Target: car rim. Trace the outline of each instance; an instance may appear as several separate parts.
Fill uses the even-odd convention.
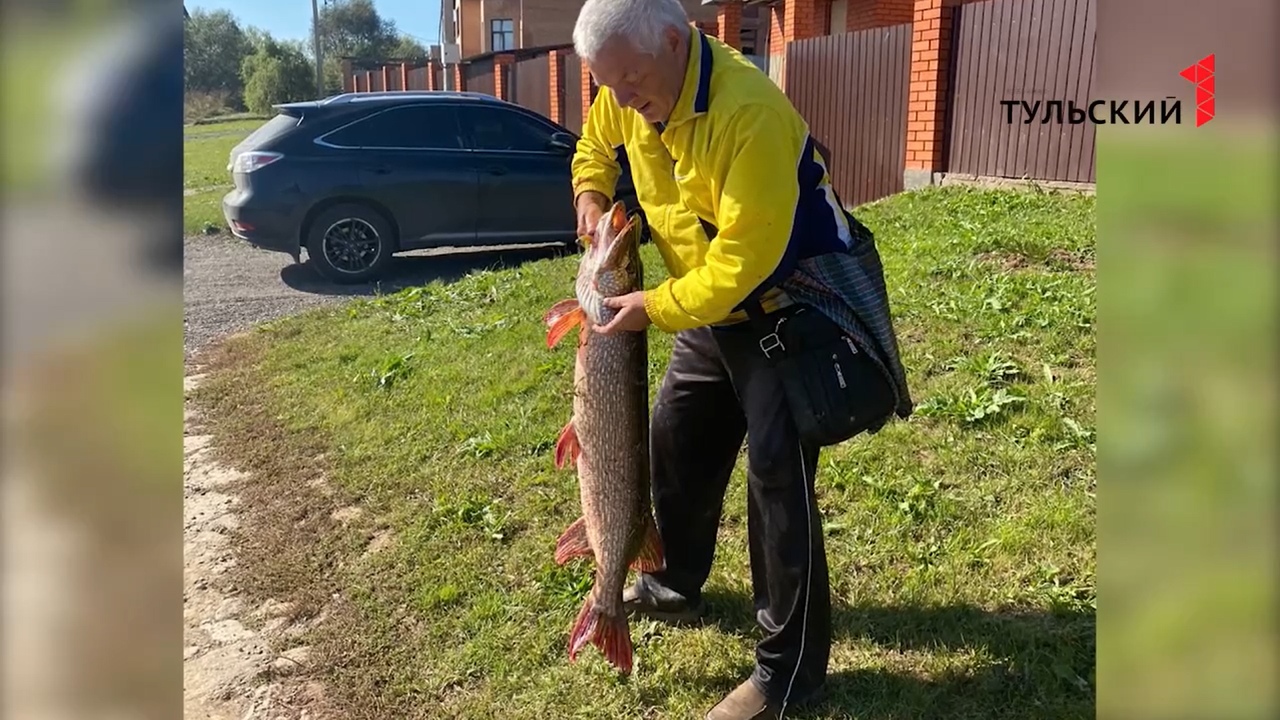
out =
[[[372,225],[360,218],[346,218],[335,223],[326,230],[322,242],[322,248],[326,261],[337,270],[349,273],[356,273],[366,270],[377,261],[380,251],[379,235]]]

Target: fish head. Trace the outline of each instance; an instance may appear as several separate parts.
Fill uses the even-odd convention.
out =
[[[638,216],[628,217],[623,203],[615,202],[609,211],[602,215],[597,226],[594,240],[587,245],[580,263],[576,286],[579,303],[594,323],[603,324],[611,318],[614,311],[602,305],[603,298],[623,295],[641,289],[643,270],[639,254],[639,240],[641,232],[641,221]]]

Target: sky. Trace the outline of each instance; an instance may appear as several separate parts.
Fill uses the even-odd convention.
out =
[[[189,12],[198,9],[213,10],[225,9],[234,14],[243,26],[255,26],[267,31],[277,38],[310,41],[311,0],[184,0]],[[439,43],[439,28],[440,0],[374,0],[374,4],[382,18],[393,20],[401,33],[407,34],[425,45]],[[325,0],[316,0],[322,8]]]

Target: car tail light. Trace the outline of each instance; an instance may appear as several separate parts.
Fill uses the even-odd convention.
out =
[[[247,151],[235,156],[230,168],[234,173],[250,173],[284,158],[282,154],[273,152],[253,151]]]

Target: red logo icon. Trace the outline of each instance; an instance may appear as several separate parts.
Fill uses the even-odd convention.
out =
[[[1215,54],[1210,54],[1197,63],[1186,68],[1179,75],[1196,85],[1196,126],[1200,127],[1215,117]]]

